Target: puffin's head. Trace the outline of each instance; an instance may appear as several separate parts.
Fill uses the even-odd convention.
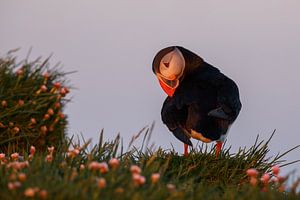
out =
[[[202,62],[201,58],[188,50],[178,46],[173,46],[162,49],[158,52],[154,58],[152,65],[153,72],[157,77],[160,84],[162,88],[167,94],[167,95],[172,97],[176,89],[179,85],[185,74],[193,69],[197,66],[200,66],[200,62]],[[196,62],[194,62],[197,61],[197,65]]]

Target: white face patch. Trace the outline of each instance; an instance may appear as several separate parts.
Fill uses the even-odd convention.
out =
[[[168,80],[172,80],[179,79],[182,75],[184,71],[185,67],[185,61],[183,56],[179,49],[175,48],[172,52],[170,52],[163,57],[160,62],[159,71],[161,76],[166,79]]]

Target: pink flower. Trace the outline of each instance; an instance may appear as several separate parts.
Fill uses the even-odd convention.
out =
[[[21,187],[21,183],[17,181],[13,182],[9,182],[8,185],[8,189],[10,190],[14,190],[20,187]]]
[[[59,89],[61,87],[61,83],[57,82],[52,85],[57,89]]]
[[[59,117],[62,119],[66,118],[64,117],[66,116],[62,113],[59,113]]]
[[[40,89],[42,92],[46,92],[47,91],[47,87],[44,85],[43,84],[40,88]]]
[[[120,166],[120,161],[118,159],[114,158],[112,158],[111,160],[110,158],[109,165],[110,165],[112,169],[114,169],[118,168],[119,164]]]
[[[52,162],[53,161],[53,157],[51,153],[50,155],[47,155],[45,159],[46,162]]]
[[[100,169],[100,163],[96,161],[91,161],[93,162],[89,163],[88,168],[90,170],[94,170],[95,171]]]
[[[4,153],[0,153],[0,161],[4,160],[5,158],[5,154]]]
[[[176,186],[173,184],[169,184],[171,183],[167,184],[166,186],[170,193],[171,192],[175,192],[176,190]]]
[[[39,193],[39,197],[42,199],[46,199],[48,194],[46,190],[41,190]]]
[[[132,178],[134,185],[139,186],[145,184],[146,180],[146,178],[145,177],[140,175],[141,174],[135,173],[132,175]]]
[[[53,109],[51,108],[49,108],[47,112],[49,115],[53,115],[54,113]]]
[[[256,169],[252,168],[250,170],[249,168],[246,172],[249,177],[257,177],[258,173],[258,171]]]
[[[19,100],[18,103],[19,106],[23,106],[24,104],[24,100]]]
[[[52,147],[48,147],[48,151],[50,155],[51,154],[52,155],[54,151],[54,146],[50,146]]]
[[[85,165],[84,164],[80,164],[80,170],[84,170],[85,169]]]
[[[13,131],[15,134],[18,133],[19,133],[20,129],[19,127],[15,127],[14,126]]]
[[[24,75],[23,74],[24,72],[22,68],[20,69],[18,69],[16,73],[18,76]]]
[[[262,181],[260,182],[262,182],[266,185],[269,183],[270,179],[270,175],[268,173],[264,173],[266,174],[263,174],[260,180]]]
[[[26,174],[24,173],[19,173],[18,176],[19,181],[24,182],[26,179]]]
[[[28,188],[24,191],[24,195],[27,197],[34,197],[35,195],[35,190],[32,188]]]
[[[61,96],[65,97],[64,96],[68,93],[67,92],[65,88],[61,88],[60,92]]]
[[[30,120],[32,124],[36,124],[37,123],[35,118],[31,118],[31,120]]]
[[[43,125],[45,126],[41,126],[40,129],[43,134],[46,134],[47,130],[48,132],[47,126]]]
[[[7,101],[3,100],[1,103],[1,104],[3,107],[7,107],[8,103],[7,105]]]
[[[97,180],[97,184],[100,189],[102,189],[106,187],[106,180],[104,178],[100,178]]]
[[[157,183],[160,178],[160,174],[158,173],[153,173],[151,176],[151,180],[153,184]]]
[[[277,176],[279,175],[280,170],[279,166],[276,165],[271,168],[274,175]]]
[[[69,150],[67,153],[67,157],[73,158],[79,154],[80,152],[80,150],[78,149],[72,149],[74,150]]]
[[[61,106],[59,102],[55,102],[54,107],[57,109],[61,107],[59,106]]]
[[[45,114],[43,118],[45,120],[49,119],[50,117],[50,115],[49,114]]]
[[[108,166],[106,162],[103,162],[99,164],[100,170],[100,171],[102,174],[107,173],[109,169],[108,170]]]
[[[46,71],[43,75],[45,79],[48,79],[49,77],[49,73],[47,72]]]
[[[31,146],[30,149],[30,155],[34,156],[33,155],[35,154],[36,150],[37,149],[33,146]]]
[[[11,153],[11,157],[13,160],[17,160],[19,157],[19,153],[13,153],[12,155]]]
[[[141,172],[141,168],[140,167],[136,165],[132,165],[130,168],[131,173],[134,174],[140,174]]]

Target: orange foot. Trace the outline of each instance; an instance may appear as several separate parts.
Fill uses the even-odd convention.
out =
[[[224,142],[217,141],[216,148],[216,157],[218,157],[220,153],[223,143]]]
[[[188,145],[184,143],[184,156],[187,157],[188,155]]]

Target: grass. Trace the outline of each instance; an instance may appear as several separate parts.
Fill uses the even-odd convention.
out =
[[[246,173],[247,169],[254,168],[258,170],[260,174],[271,172],[271,167],[275,165],[287,165],[281,159],[287,152],[271,158],[267,157],[269,140],[261,141],[257,138],[255,144],[248,149],[244,148],[235,153],[230,153],[230,148],[224,149],[218,159],[214,153],[214,149],[204,145],[197,146],[187,158],[172,150],[164,150],[160,148],[153,150],[148,149],[144,145],[140,148],[134,147],[131,142],[129,149],[125,151],[119,137],[109,142],[104,142],[102,131],[98,144],[91,146],[88,141],[81,145],[78,141],[76,145],[73,138],[63,145],[56,147],[53,153],[45,151],[37,151],[32,158],[29,152],[23,155],[15,161],[7,156],[2,162],[0,169],[0,199],[23,199],[30,194],[35,196],[26,198],[49,199],[155,199],[299,199],[300,195],[296,193],[295,188],[280,192],[279,185],[269,183],[267,192],[262,192],[262,183],[252,186]],[[135,180],[130,169],[133,164],[141,167],[141,176],[146,178],[145,184]],[[29,165],[21,169],[15,169],[8,163],[28,161]],[[103,162],[108,163],[113,158],[117,158],[121,163],[114,168],[106,168]],[[149,142],[151,130],[146,129],[140,133],[140,137],[144,132],[143,144]],[[150,176],[155,173],[160,173],[160,179],[154,183]],[[17,187],[11,189],[7,185],[18,182]],[[102,167],[92,167],[96,163],[101,163]],[[26,175],[26,180],[21,179],[19,174]],[[49,155],[53,160],[49,159]]]

